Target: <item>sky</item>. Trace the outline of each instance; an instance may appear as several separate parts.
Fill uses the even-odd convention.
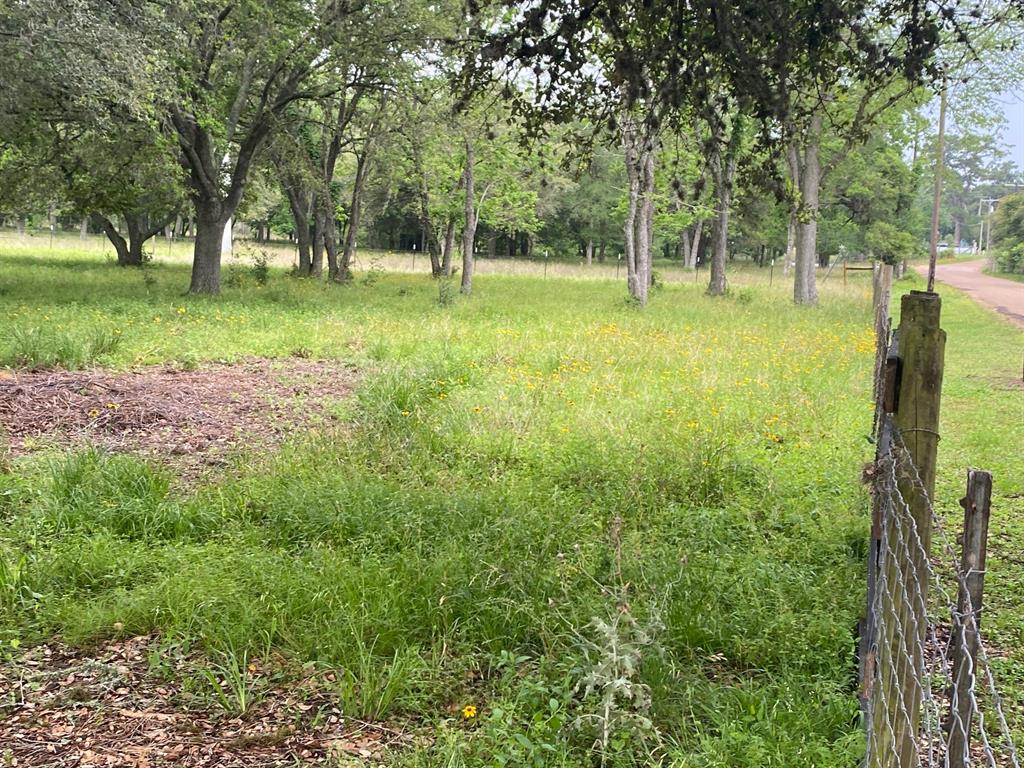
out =
[[[1007,121],[1007,125],[1004,137],[1006,142],[1011,148],[1011,157],[1019,167],[1024,168],[1024,94],[1024,89],[1019,93],[1006,93],[1000,99],[1000,106]]]

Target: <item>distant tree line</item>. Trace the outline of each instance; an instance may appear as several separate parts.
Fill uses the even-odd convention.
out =
[[[994,15],[965,3],[942,6],[901,0],[826,3],[789,0],[677,3],[666,0],[493,2],[314,0],[198,0],[169,4],[146,0],[15,0],[0,6],[0,208],[5,226],[41,219],[107,235],[122,266],[140,265],[150,239],[165,231],[194,239],[191,292],[218,293],[224,237],[241,221],[256,239],[287,237],[295,243],[297,275],[346,283],[359,245],[423,251],[436,277],[460,274],[462,292],[471,293],[475,258],[536,256],[540,252],[586,261],[623,260],[630,295],[646,303],[656,257],[709,265],[709,293],[726,292],[726,261],[743,255],[763,265],[778,257],[793,267],[795,302],[816,302],[816,267],[838,251],[884,257],[916,249],[926,233],[933,130],[924,112],[935,87],[964,72],[981,47],[991,55],[1007,51],[1020,19],[1010,5]],[[943,229],[958,244],[980,224],[976,203],[1018,173],[993,146],[999,125],[965,125],[947,140]]]

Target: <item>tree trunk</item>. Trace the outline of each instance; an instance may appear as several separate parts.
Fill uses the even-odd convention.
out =
[[[197,203],[197,215],[195,221],[195,242],[193,263],[189,293],[198,294],[218,294],[220,289],[221,251],[224,233],[229,217],[218,216],[217,212]]]
[[[626,263],[627,288],[631,297],[638,299],[638,290],[636,284],[636,246],[635,235],[639,204],[639,185],[635,168],[635,160],[627,150],[626,158],[628,185],[628,205],[623,228],[624,240],[624,251],[623,256]]]
[[[452,276],[453,253],[455,245],[455,223],[454,219],[449,219],[446,225],[445,236],[443,247],[441,268],[443,276],[449,278]]]
[[[438,278],[442,273],[441,264],[436,239],[432,235],[429,223],[429,218],[424,223],[422,236],[423,250],[428,254],[431,267],[431,275]]]
[[[794,186],[800,190],[801,202],[800,219],[796,225],[796,246],[794,292],[794,302],[798,304],[816,304],[818,299],[816,283],[816,272],[817,230],[822,172],[820,158],[820,137],[823,119],[819,114],[812,117],[802,156],[796,146],[791,144],[790,151],[790,163]]]
[[[82,217],[80,224],[80,239],[85,240],[88,234],[89,222],[88,217]]]
[[[487,255],[490,260],[496,257],[497,243],[497,234],[493,231],[488,234],[487,241]]]
[[[701,242],[703,234],[704,220],[698,220],[695,225],[692,239],[690,243],[688,256],[685,266],[691,269],[695,269],[697,265],[700,252]]]
[[[321,228],[321,239],[323,247],[327,254],[328,269],[330,273],[331,264],[338,265],[338,238],[336,221],[332,211],[325,211],[323,217]],[[318,279],[322,277],[324,262],[323,251],[318,252],[314,249],[311,267],[311,275]]]
[[[466,149],[466,163],[464,175],[465,199],[465,223],[462,240],[463,262],[460,291],[465,295],[471,294],[472,290],[474,264],[475,236],[477,225],[477,217],[475,195],[475,149],[471,140],[467,139],[465,143]]]
[[[313,219],[311,245],[311,254],[309,268],[309,276],[318,277],[322,276],[326,238],[327,214],[325,214],[323,202],[320,195],[315,195],[313,203]]]
[[[728,234],[732,189],[730,169],[731,159],[726,159],[723,166],[721,141],[717,140],[711,154],[710,164],[717,207],[712,229],[712,249],[710,277],[707,293],[714,296],[725,295],[727,287],[725,271],[728,246]]]
[[[351,200],[348,220],[346,224],[343,253],[335,275],[332,279],[343,282],[351,279],[351,264],[356,250],[359,222],[360,224],[362,195],[369,166],[371,144],[367,142],[362,153],[357,156],[357,164]]]
[[[592,238],[588,238],[585,249],[586,265],[591,266],[593,262],[594,248],[594,243]]]
[[[655,187],[655,163],[653,147],[646,146],[644,152],[641,179],[641,194],[640,217],[637,234],[638,254],[637,264],[638,278],[643,287],[642,304],[647,302],[647,290],[653,282],[652,260],[653,256],[654,191]]]
[[[958,217],[954,221],[954,227],[953,242],[954,254],[956,253],[956,249],[960,247],[961,233],[961,222]]]
[[[299,182],[291,179],[285,189],[295,225],[295,234],[298,250],[298,257],[297,274],[304,277],[309,275],[311,271],[311,252],[312,242],[309,217],[309,205],[297,188]]]
[[[129,236],[127,260],[122,266],[140,266],[144,263],[143,248],[144,243],[148,238],[145,230],[148,223],[145,218],[131,213],[125,213],[124,217]]]
[[[627,268],[627,286],[631,297],[643,307],[647,302],[649,287],[652,279],[651,252],[653,233],[654,180],[655,170],[654,147],[650,139],[639,135],[635,121],[630,116],[623,119],[622,138],[628,185],[628,204],[626,220],[624,224],[625,257]]]
[[[598,254],[598,261],[602,263],[605,261],[606,247],[606,242],[603,238],[599,243]]]
[[[127,266],[130,258],[129,253],[128,243],[119,233],[111,220],[104,216],[96,215],[95,218],[98,225],[111,243],[115,250],[118,266]]]

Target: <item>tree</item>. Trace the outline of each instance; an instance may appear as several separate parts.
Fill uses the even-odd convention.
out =
[[[746,119],[743,114],[737,113],[724,120],[714,122],[711,132],[709,164],[714,185],[714,194],[716,209],[713,226],[710,278],[707,293],[711,295],[724,295],[727,289],[725,271],[727,257],[729,225],[733,196],[733,191],[738,165],[743,148]]]
[[[1004,271],[1012,273],[1024,273],[1024,191],[1001,198],[993,216],[992,227],[992,236],[993,244],[997,250],[999,267]]]
[[[504,82],[507,97],[536,135],[543,134],[545,123],[585,119],[604,126],[624,113],[643,123],[642,132],[625,120],[627,131],[651,141],[666,124],[678,129],[682,119],[695,115],[710,122],[723,120],[721,92],[727,93],[739,111],[761,121],[768,134],[781,124],[816,128],[823,98],[813,96],[816,84],[827,99],[842,86],[878,82],[900,75],[913,83],[936,74],[930,66],[940,32],[949,23],[944,10],[911,0],[893,0],[880,15],[871,3],[811,3],[804,0],[742,0],[726,4],[711,0],[682,4],[669,0],[632,0],[614,3],[597,0],[504,0],[487,4],[471,4],[475,12],[460,84],[464,93],[480,93],[497,80]],[[637,163],[630,176],[640,180],[647,161],[642,152],[632,151]],[[814,149],[801,162],[817,177]],[[815,184],[807,184],[804,205],[813,207]],[[879,40],[878,15],[884,16],[886,39]],[[805,248],[813,238],[811,229],[804,234]],[[635,147],[645,148],[644,142],[628,141]],[[814,296],[803,291],[802,299],[813,300]]]
[[[181,203],[179,174],[165,134],[151,109],[153,96],[166,82],[166,69],[143,41],[159,22],[146,5],[127,7],[81,0],[58,4],[49,0],[30,0],[0,8],[0,21],[6,33],[0,37],[0,95],[0,146],[9,146],[3,171],[9,178],[33,168],[32,179],[44,167],[52,174],[50,194],[60,194],[79,214],[93,215],[112,243],[121,266],[142,264],[143,243],[164,227]],[[130,26],[133,35],[110,34],[112,29]],[[124,220],[127,239],[118,230],[113,219]]]
[[[196,235],[190,293],[218,293],[220,285],[221,250],[225,229],[241,203],[250,171],[277,121],[285,118],[291,104],[325,94],[316,76],[332,64],[331,47],[348,17],[358,12],[359,6],[344,2],[302,2],[298,0],[281,0],[271,5],[254,2],[199,0],[186,6],[174,6],[167,14],[175,33],[166,54],[172,58],[177,89],[161,98],[177,137],[196,215]]]
[[[498,231],[534,233],[538,227],[536,213],[538,194],[531,181],[533,173],[511,126],[500,126],[487,115],[467,112],[459,120],[463,150],[462,159],[463,173],[460,185],[464,195],[462,247],[463,258],[460,291],[467,295],[472,293],[476,246],[476,231],[481,222]]]

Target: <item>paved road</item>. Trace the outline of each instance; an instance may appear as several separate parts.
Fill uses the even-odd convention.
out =
[[[979,260],[936,265],[936,280],[962,290],[975,301],[998,312],[1020,327],[1024,327],[1024,283],[982,274],[987,261],[983,259]],[[928,265],[915,265],[915,269],[923,276],[927,276]]]

